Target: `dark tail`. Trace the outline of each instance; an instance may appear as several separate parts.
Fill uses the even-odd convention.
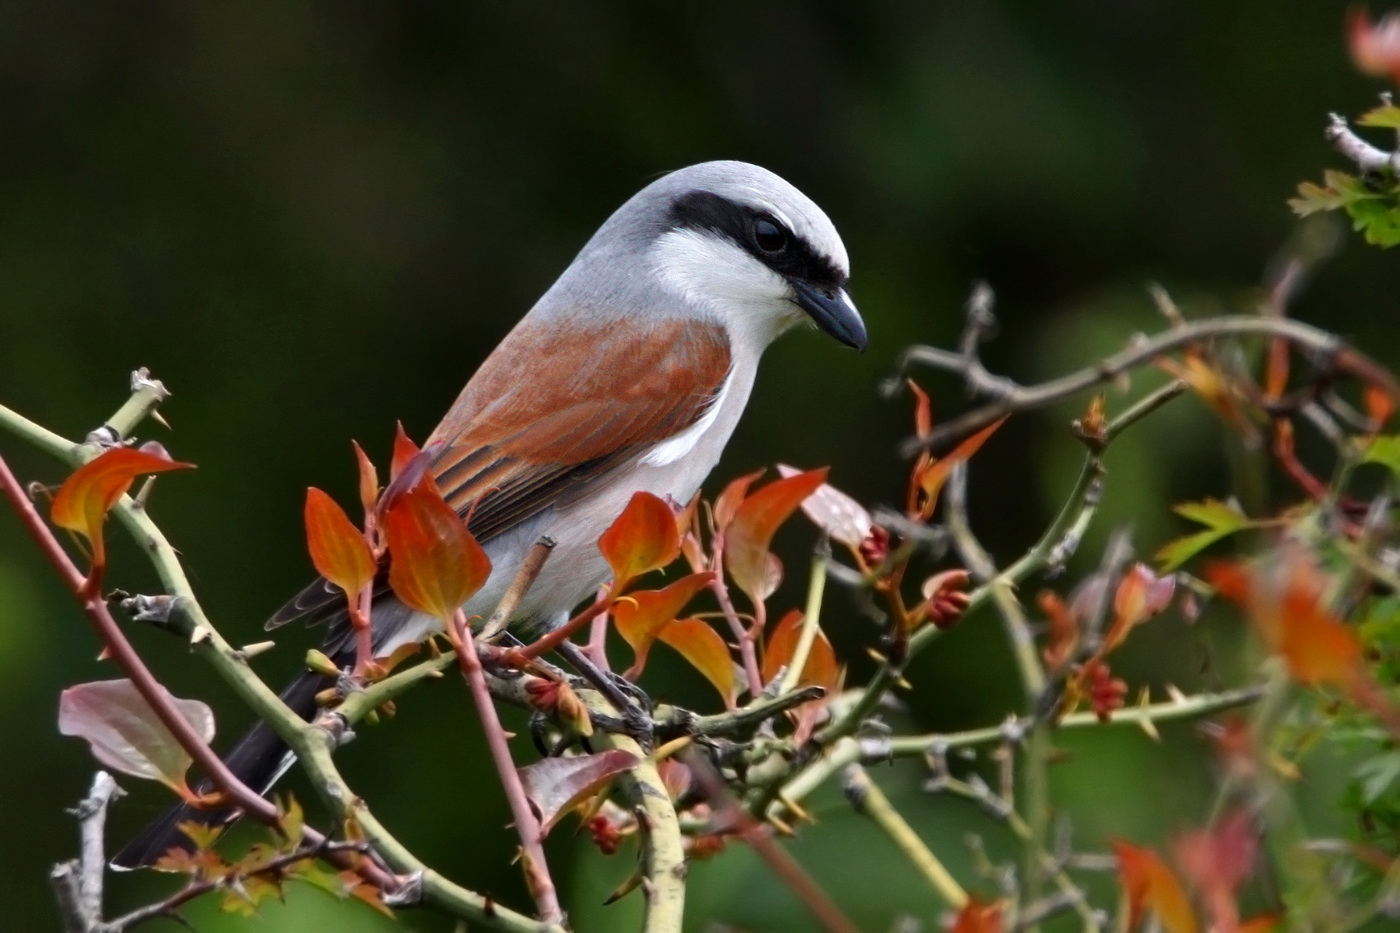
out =
[[[179,829],[179,823],[194,822],[205,825],[231,823],[238,815],[233,809],[203,810],[182,803],[170,809],[121,850],[111,861],[112,868],[132,869],[151,865],[173,848],[190,851],[192,843]],[[246,733],[225,759],[226,765],[247,785],[266,794],[292,761],[291,752],[269,726],[259,721]],[[301,674],[280,694],[283,701],[302,718],[309,721],[316,712],[315,695],[330,684],[330,678],[309,671]],[[205,780],[194,789],[207,794],[212,788]]]

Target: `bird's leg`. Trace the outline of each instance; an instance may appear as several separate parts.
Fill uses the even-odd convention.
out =
[[[650,712],[652,705],[650,699],[638,686],[614,673],[600,668],[577,646],[566,640],[558,646],[557,651],[580,675],[608,699],[621,715],[625,732],[649,751],[652,746],[654,724]]]

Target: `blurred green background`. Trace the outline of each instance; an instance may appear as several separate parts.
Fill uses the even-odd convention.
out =
[[[473,369],[610,211],[658,172],[715,157],[751,160],[779,172],[823,205],[844,235],[872,342],[863,356],[804,332],[770,351],[747,415],[710,485],[772,462],[832,466],[834,482],[872,504],[898,502],[907,468],[893,451],[909,424],[908,399],[882,400],[875,386],[907,343],[952,343],[970,283],[984,277],[997,288],[1003,328],[986,361],[1024,381],[1070,370],[1158,323],[1143,285],[1158,280],[1192,313],[1251,308],[1258,282],[1297,225],[1284,204],[1298,182],[1340,164],[1321,138],[1326,113],[1369,109],[1379,88],[1352,72],[1343,48],[1341,4],[1286,0],[1006,3],[108,4],[0,2],[0,402],[72,438],[94,427],[125,398],[128,371],[145,364],[176,393],[164,410],[176,430],[154,434],[200,470],[161,482],[153,512],[180,549],[208,611],[233,641],[260,640],[262,620],[309,576],[299,521],[308,484],[353,501],[352,437],[383,463],[396,418],[423,438]],[[0,908],[8,929],[56,929],[46,871],[76,850],[71,817],[94,766],[84,745],[55,734],[56,695],[68,683],[114,676],[80,617],[10,517],[0,515]],[[352,780],[391,827],[444,874],[517,905],[524,903],[503,808],[463,689],[446,681],[410,695],[391,727],[367,730],[341,757]],[[1088,849],[1114,834],[1149,841],[1201,818],[1214,778],[1192,726],[1177,726],[1160,746],[1126,728],[1065,737],[1053,787]],[[1079,562],[1092,567],[1105,529],[1127,521],[1144,553],[1180,531],[1169,503],[1227,491],[1222,429],[1189,399],[1163,412],[1112,452],[1104,518]],[[988,445],[973,471],[972,516],[994,555],[1011,560],[1055,512],[1080,457],[1064,426],[1083,401],[1011,423]],[[906,910],[931,921],[940,908],[886,841],[830,793],[813,801],[820,820],[793,848],[864,929],[886,929]],[[914,664],[905,729],[951,730],[996,722],[1018,703],[1018,687],[994,617],[972,618]],[[1395,364],[1396,259],[1348,240],[1293,308]],[[800,929],[807,922],[786,891],[744,851],[692,870],[691,927],[721,922],[752,930]],[[1114,671],[1131,682],[1202,687],[1237,670],[1235,626],[1161,623],[1130,643]],[[1004,853],[1004,832],[969,805],[921,795],[917,767],[880,772],[908,816],[966,883],[992,893],[969,869],[963,837],[976,831]],[[608,860],[564,832],[551,845],[579,930],[633,929],[638,898],[604,909],[602,898],[631,871],[630,851]],[[141,629],[133,637],[177,694],[214,702],[227,739],[248,717],[172,639]],[[253,929],[391,929],[370,912],[300,890]],[[876,632],[838,590],[825,617],[857,680]],[[113,838],[123,839],[167,803],[157,787],[136,786],[110,819]],[[293,670],[315,635],[289,629],[259,667],[275,682]],[[60,481],[55,463],[0,434],[0,450],[25,480]],[[705,706],[714,702],[691,673],[650,671],[652,693]],[[796,524],[783,533],[791,579],[775,606],[798,601],[810,531]],[[150,591],[154,578],[123,540],[110,582]],[[118,878],[109,897],[114,910],[152,898],[164,880]],[[940,415],[966,404],[956,382],[928,377]],[[241,928],[204,903],[188,911],[201,931]],[[444,919],[407,912],[398,929],[450,930]],[[1321,801],[1335,799],[1335,773],[1309,775]]]

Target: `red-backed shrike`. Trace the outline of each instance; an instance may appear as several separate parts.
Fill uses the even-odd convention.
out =
[[[847,252],[831,221],[817,205],[777,175],[751,164],[721,160],[674,171],[642,189],[608,218],[557,281],[482,364],[425,445],[439,486],[487,552],[494,568],[487,585],[464,606],[467,615],[490,615],[534,541],[547,534],[557,545],[512,621],[544,629],[555,628],[610,575],[596,542],[635,492],[644,490],[679,503],[689,501],[718,460],[748,400],[761,354],[774,338],[804,320],[858,350],[867,344],[864,324],[845,291],[849,270]],[[353,656],[353,636],[343,617],[344,594],[319,579],[273,616],[269,628],[296,619],[333,620],[325,651],[339,660]],[[373,644],[379,657],[441,629],[438,620],[405,607],[385,587],[372,604]],[[267,726],[257,726],[235,747],[228,764],[251,786],[267,789],[289,762],[285,748]],[[212,817],[183,807],[173,810],[120,853],[113,864],[129,867],[149,863],[184,840],[175,826],[182,820]],[[309,719],[325,678],[308,671],[283,692],[285,702]]]

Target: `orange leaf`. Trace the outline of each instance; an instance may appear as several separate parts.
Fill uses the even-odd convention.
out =
[[[735,512],[734,518],[724,532],[723,555],[726,568],[735,582],[755,604],[762,602],[770,578],[769,547],[774,533],[810,495],[824,483],[828,472],[825,467],[773,482],[747,497]]]
[[[911,379],[906,379],[906,384],[914,395],[916,400],[915,413],[915,426],[916,436],[922,439],[932,432],[932,410],[929,396],[920,386]]]
[[[1348,13],[1347,22],[1349,50],[1354,63],[1359,70],[1368,75],[1381,76],[1387,75],[1400,84],[1400,21],[1394,13],[1387,14],[1373,25],[1366,10],[1356,6]]]
[[[661,629],[658,639],[676,650],[715,686],[722,696],[727,706],[732,706],[735,693],[734,665],[728,647],[716,631],[701,619],[689,618],[675,621]]]
[[[791,663],[799,640],[804,616],[802,612],[794,609],[788,612],[773,630],[764,649],[761,676],[764,683],[770,683],[777,677],[780,670]],[[840,675],[833,648],[824,633],[818,628],[798,683],[819,685],[833,690]]]
[[[1313,562],[1294,550],[1266,568],[1250,569],[1220,562],[1207,566],[1205,577],[1221,595],[1241,605],[1271,651],[1282,657],[1295,680],[1311,686],[1328,685],[1348,689],[1355,685],[1361,672],[1362,648],[1357,634],[1329,611],[1324,602],[1325,582]]]
[[[1222,419],[1248,437],[1254,437],[1257,432],[1253,425],[1247,420],[1238,403],[1238,391],[1225,373],[1215,367],[1198,347],[1188,347],[1183,353],[1183,365],[1167,358],[1157,359],[1158,367],[1186,383],[1188,388],[1219,415]]]
[[[390,475],[391,482],[399,476],[414,460],[421,452],[420,448],[406,435],[402,422],[398,422],[391,456]]]
[[[1066,667],[1078,649],[1080,638],[1080,626],[1059,595],[1049,589],[1041,591],[1037,598],[1037,605],[1047,618],[1047,643],[1042,649],[1042,657],[1050,674],[1057,673]]]
[[[921,513],[931,514],[942,487],[956,464],[969,460],[985,442],[1007,419],[1003,417],[965,439],[946,455],[926,463],[921,460],[916,470],[915,480],[920,496],[917,506]]]
[[[194,467],[191,463],[175,462],[158,442],[150,441],[137,448],[121,447],[108,450],[76,470],[63,484],[53,499],[50,513],[52,522],[59,527],[84,535],[92,544],[94,569],[102,567],[106,563],[102,527],[107,513],[129,489],[136,478],[141,475]]]
[[[356,441],[351,441],[356,455],[358,474],[358,490],[364,515],[368,517],[373,516],[379,495],[379,489],[376,469],[360,445]]]
[[[492,570],[489,559],[461,519],[444,501],[433,482],[424,482],[399,496],[385,513],[385,533],[390,553],[389,582],[397,597],[410,607],[442,619],[446,624],[463,604],[484,585]]]
[[[686,576],[660,590],[634,592],[612,604],[612,615],[617,631],[633,649],[635,658],[633,665],[623,676],[633,681],[640,674],[651,646],[662,628],[674,621],[689,601],[716,577],[711,571]]]
[[[1213,931],[1239,930],[1237,893],[1241,885],[1253,874],[1258,845],[1256,831],[1249,813],[1242,809],[1224,816],[1209,829],[1192,830],[1183,834],[1174,841],[1173,848],[1176,863],[1195,891]]]
[[[1380,430],[1396,412],[1396,400],[1387,392],[1373,385],[1368,385],[1363,394],[1365,408],[1376,430]]]
[[[949,933],[1001,933],[1004,929],[1003,906],[997,902],[984,902],[972,894],[958,914]]]
[[[327,580],[344,590],[351,600],[374,578],[376,570],[375,562],[362,532],[353,525],[339,505],[320,489],[312,487],[307,490],[304,512],[308,547],[314,567]]]
[[[760,469],[736,479],[730,482],[716,499],[713,508],[713,519],[715,531],[722,532],[733,519],[738,507],[744,500],[751,485],[765,473],[767,469]]]
[[[1154,911],[1167,933],[1196,933],[1198,926],[1185,891],[1176,876],[1153,851],[1116,840],[1111,842],[1119,863],[1120,881],[1129,905],[1128,930],[1136,930],[1146,910]]]
[[[1105,638],[1101,652],[1105,654],[1122,644],[1133,627],[1166,608],[1175,592],[1175,577],[1171,575],[1158,577],[1146,564],[1139,562],[1132,565],[1124,575],[1115,592],[1113,605],[1115,618]]]
[[[648,492],[640,491],[635,493],[622,513],[599,538],[599,549],[614,573],[613,597],[619,596],[636,577],[667,565],[679,555],[680,545],[675,513],[667,502]]]

